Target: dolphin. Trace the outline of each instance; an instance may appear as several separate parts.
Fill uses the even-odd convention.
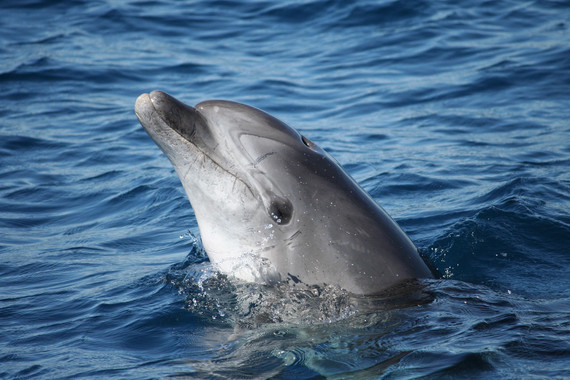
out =
[[[290,281],[319,286],[324,285],[337,286],[356,295],[375,295],[406,280],[432,277],[432,273],[409,238],[389,215],[352,179],[330,155],[310,140],[280,120],[254,107],[230,101],[214,100],[202,102],[192,108],[160,90],[138,96],[135,106],[135,113],[145,130],[173,164],[194,210],[204,248],[210,260],[219,271],[245,281],[269,284]]]

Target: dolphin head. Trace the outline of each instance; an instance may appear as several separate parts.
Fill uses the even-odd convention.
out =
[[[184,104],[164,92],[155,91],[138,97],[135,107],[136,115],[146,131],[171,161],[184,187],[195,213],[204,247],[210,259],[222,271],[248,281],[276,282],[289,275],[309,284],[336,284],[355,293],[371,293],[405,278],[429,276],[429,271],[416,261],[417,251],[411,242],[392,220],[342,169],[326,152],[288,125],[259,109],[235,102],[214,100],[202,102],[193,107]],[[339,280],[334,270],[343,270]]]
[[[170,160],[179,176],[195,212],[204,246],[210,258],[214,263],[224,266],[231,265],[230,271],[248,272],[242,268],[236,268],[244,260],[256,257],[264,258],[263,251],[271,250],[289,228],[296,214],[294,185],[308,177],[300,174],[299,169],[311,170],[306,163],[327,157],[323,151],[286,124],[258,109],[243,104],[227,101],[205,101],[193,107],[184,104],[164,92],[155,91],[141,96],[136,101],[135,112],[144,128]],[[253,273],[237,273],[239,277],[268,277],[272,280],[278,280],[280,276],[271,259],[260,272],[258,263],[247,263]]]

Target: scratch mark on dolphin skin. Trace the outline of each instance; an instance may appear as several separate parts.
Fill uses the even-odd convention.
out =
[[[270,156],[276,153],[277,152],[269,152],[257,158],[255,162],[253,164],[254,169],[257,165]]]
[[[286,243],[286,245],[290,247],[294,244],[296,239],[302,234],[301,230],[297,230],[294,234],[289,237],[290,238],[285,239]]]

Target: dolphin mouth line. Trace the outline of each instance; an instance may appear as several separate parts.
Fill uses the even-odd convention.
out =
[[[160,112],[157,109],[152,98],[149,93],[144,95],[148,97],[157,117],[161,120],[163,124],[176,133],[195,148],[201,154],[215,165],[225,172],[229,175],[235,178],[235,180],[240,182],[250,191],[252,195],[259,199],[261,201],[260,197],[256,195],[251,186],[236,174],[233,173],[220,164],[197,145],[184,136],[175,129],[171,127],[167,121],[162,117]],[[184,174],[184,179],[192,170],[191,166]],[[197,113],[201,115],[199,109],[195,107],[192,107]],[[135,108],[135,113],[140,121],[141,118],[139,114]],[[192,131],[192,135],[194,135],[196,131]]]

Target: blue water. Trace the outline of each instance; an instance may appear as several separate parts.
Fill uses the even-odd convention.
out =
[[[567,1],[366,1],[302,0],[285,2],[261,1],[93,1],[3,0],[0,9],[0,378],[159,378],[173,376],[203,378],[514,378],[568,378],[570,373],[570,10]],[[397,221],[441,273],[441,278],[423,283],[431,299],[413,306],[371,310],[353,306],[343,297],[324,300],[322,295],[275,295],[263,287],[238,284],[213,272],[200,244],[195,217],[172,166],[139,125],[132,109],[137,95],[158,88],[192,104],[211,98],[237,100],[263,109],[298,129],[328,151]]]

